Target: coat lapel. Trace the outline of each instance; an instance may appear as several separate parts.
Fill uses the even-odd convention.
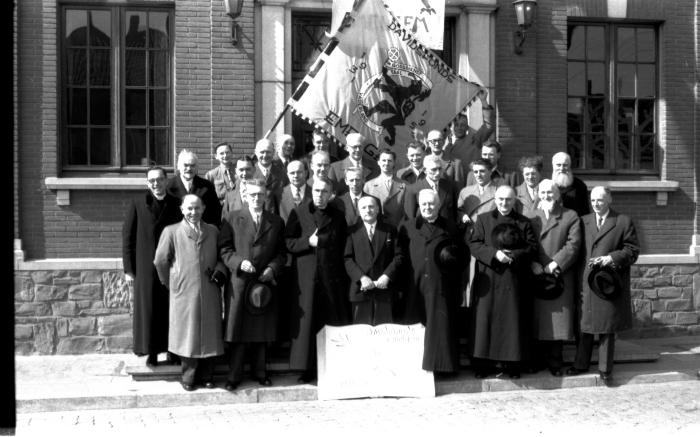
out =
[[[254,245],[256,243],[271,229],[272,225],[270,221],[266,211],[263,211],[261,215],[260,222],[254,241]]]
[[[537,214],[542,216],[543,221],[543,227],[540,236],[543,236],[553,228],[558,226],[560,219],[561,221],[562,209],[560,206],[556,206],[550,215],[549,220],[546,220],[546,217],[543,211],[538,210]]]
[[[381,251],[381,249],[385,242],[387,235],[386,231],[379,226],[379,222],[375,225],[375,229],[372,241],[371,240],[372,250],[372,263],[376,262],[377,258]]]
[[[602,226],[598,231],[596,223],[596,216],[594,212],[592,218],[593,227],[597,232],[594,240],[593,241],[594,243],[599,240],[609,232],[615,227],[617,218],[617,214],[610,210],[610,211]]]

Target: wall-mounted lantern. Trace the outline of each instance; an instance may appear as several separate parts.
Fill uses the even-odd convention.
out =
[[[231,18],[231,33],[232,43],[235,47],[238,43],[238,39],[239,27],[236,21],[235,21],[241,14],[242,9],[244,0],[224,0],[224,5],[226,10],[226,14]]]
[[[513,5],[519,29],[514,32],[514,50],[516,54],[522,54],[522,47],[526,38],[526,31],[533,23],[535,17],[537,6],[537,0],[517,0],[513,2]]]

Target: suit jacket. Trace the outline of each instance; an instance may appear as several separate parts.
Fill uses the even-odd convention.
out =
[[[264,180],[269,193],[268,197],[279,194],[283,186],[287,184],[287,178],[286,171],[282,166],[280,162],[273,160],[268,173],[267,178],[263,177],[262,171],[256,161],[254,168],[255,170],[252,178]]]
[[[452,181],[456,189],[459,190],[466,186],[466,181],[465,172],[463,164],[461,160],[455,158],[449,159],[443,154],[442,158],[443,164],[443,173],[442,177],[446,178]]]
[[[297,205],[294,202],[290,185],[286,185],[281,191],[278,196],[277,202],[280,216],[286,224],[291,213]],[[312,195],[311,188],[307,183],[303,186],[304,193],[302,201],[306,201],[310,199]]]
[[[583,272],[582,285],[580,325],[582,333],[602,334],[608,334],[631,328],[632,322],[630,286],[630,268],[637,260],[639,253],[639,243],[633,222],[628,216],[620,214],[611,209],[600,230],[597,229],[595,212],[581,217],[584,239],[584,244],[580,267]],[[600,256],[610,255],[622,282],[622,293],[615,300],[604,300],[597,296],[590,288],[588,284],[588,276],[591,270],[588,264],[588,260]]]
[[[558,298],[550,300],[534,299],[533,316],[534,314],[533,333],[534,338],[542,340],[570,340],[574,339],[575,298],[579,283],[578,266],[582,243],[582,235],[579,218],[575,211],[556,205],[547,220],[544,211],[537,209],[532,212],[531,222],[535,233],[539,240],[538,253],[536,261],[544,267],[553,261],[560,267],[564,287],[564,291]]]
[[[168,350],[168,291],[160,282],[153,264],[154,255],[161,233],[166,226],[179,222],[182,218],[178,199],[167,194],[159,203],[149,191],[132,200],[123,227],[123,264],[124,272],[134,276],[133,305],[133,351],[137,354],[146,354],[164,352]]]
[[[241,197],[240,188],[240,184],[237,184],[234,190],[228,191],[225,196],[221,211],[221,218],[223,219],[233,212],[248,208],[246,202]],[[273,192],[269,192],[266,199],[264,206],[263,205],[264,210],[276,215],[278,212],[278,203],[277,201],[278,197]]]
[[[458,139],[444,148],[445,159],[460,159],[466,173],[469,169],[471,162],[481,157],[481,147],[486,140],[490,137],[495,128],[495,111],[491,105],[487,105],[482,108],[483,122],[478,131],[470,128],[464,137]]]
[[[389,224],[376,221],[373,237],[370,243],[364,222],[360,220],[349,230],[349,234],[346,240],[344,255],[346,271],[350,279],[349,298],[350,302],[358,302],[366,299],[366,293],[360,290],[360,277],[367,276],[374,281],[384,274],[390,278],[390,286],[385,290],[374,289],[376,293],[393,293],[393,288],[403,262],[403,255],[398,245],[396,228]]]
[[[273,299],[272,306],[262,314],[252,315],[245,308],[245,292],[250,283],[256,280],[267,267],[271,268],[275,277],[279,277],[286,260],[286,250],[284,238],[284,224],[281,218],[263,210],[257,231],[248,207],[244,209],[232,212],[223,219],[218,241],[218,248],[221,259],[228,269],[230,276],[230,280],[225,287],[224,302],[224,340],[231,342],[262,342],[275,340],[277,327],[276,297],[277,287],[271,284],[266,284],[273,290]],[[250,261],[257,271],[253,274],[245,273],[239,268],[244,259]]]
[[[461,223],[461,216],[465,214],[469,216],[472,224],[476,221],[478,214],[496,209],[495,198],[495,193],[499,185],[495,184],[493,181],[484,188],[483,194],[480,194],[477,185],[469,185],[463,188],[459,194],[457,205]]]
[[[202,220],[217,227],[220,225],[221,215],[221,205],[214,186],[211,182],[197,175],[195,175],[192,181],[191,188],[191,193],[199,196],[202,201],[205,208],[202,216]],[[166,191],[181,202],[182,198],[188,193],[178,173],[169,179],[166,186]]]
[[[421,170],[420,175],[417,176],[410,165],[400,169],[396,172],[396,176],[403,181],[408,185],[414,184],[419,178],[425,178],[424,170]]]
[[[385,223],[389,223],[394,226],[397,226],[404,216],[404,198],[407,186],[405,182],[395,177],[393,178],[390,190],[388,190],[381,177],[377,177],[365,183],[364,188],[364,192],[377,198],[380,200],[382,211],[382,219]]]
[[[349,157],[342,160],[332,163],[329,172],[329,179],[333,180],[336,184],[338,194],[344,193],[349,189],[345,183],[345,173],[346,169],[354,166]],[[362,165],[364,181],[367,181],[374,178],[380,174],[380,170],[376,161],[369,157],[363,155],[361,163]]]
[[[457,193],[451,181],[441,178],[438,183],[438,193],[441,203],[439,215],[448,219],[453,222],[456,222],[457,204]],[[419,179],[416,183],[409,185],[406,191],[404,203],[404,210],[407,218],[413,218],[419,215],[418,206],[418,193],[423,189],[431,189],[426,179]]]
[[[524,182],[516,187],[516,197],[517,201],[516,206],[516,210],[520,213],[527,217],[532,218],[534,217],[537,210],[539,199],[537,196],[534,199],[530,197],[529,191],[525,182]]]
[[[294,369],[307,369],[311,364],[311,346],[315,339],[316,333],[325,325],[341,326],[350,323],[350,308],[347,296],[347,276],[345,271],[343,257],[347,228],[343,213],[330,203],[324,210],[318,210],[311,201],[304,201],[290,214],[285,231],[285,238],[288,251],[293,255],[293,268],[297,289],[292,294],[290,321],[290,336],[292,341],[290,353],[290,367]],[[316,248],[309,246],[309,238],[315,231],[318,238],[318,244]]]
[[[235,171],[234,167],[229,170],[230,179],[225,177],[225,169],[220,165],[210,170],[205,174],[205,178],[214,185],[220,203],[223,203],[226,193],[233,190],[236,186]]]
[[[338,203],[336,204],[343,213],[348,227],[354,225],[360,218],[358,212],[353,203],[349,192],[345,192],[345,193],[341,195],[336,197]],[[363,191],[360,196],[361,197],[367,196],[367,193]]]

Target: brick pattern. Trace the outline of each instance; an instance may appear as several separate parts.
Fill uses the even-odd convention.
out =
[[[15,335],[16,353],[24,355],[76,354],[99,353],[126,353],[132,351],[132,320],[131,311],[132,303],[130,289],[126,286],[122,273],[113,271],[36,271],[19,273],[15,277]]]
[[[18,355],[30,355],[108,353],[123,353],[132,351],[132,292],[125,284],[122,272],[112,271],[36,271],[18,273],[15,277],[15,348]],[[633,329],[621,333],[621,337],[630,338],[687,335],[700,335],[700,266],[684,265],[632,266],[631,290],[634,319]]]

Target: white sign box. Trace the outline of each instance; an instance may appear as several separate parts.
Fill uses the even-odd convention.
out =
[[[435,397],[435,389],[433,373],[422,369],[425,328],[420,324],[410,325],[384,324],[375,327],[368,325],[353,325],[341,327],[325,326],[317,335],[318,363],[318,400],[372,397]]]

